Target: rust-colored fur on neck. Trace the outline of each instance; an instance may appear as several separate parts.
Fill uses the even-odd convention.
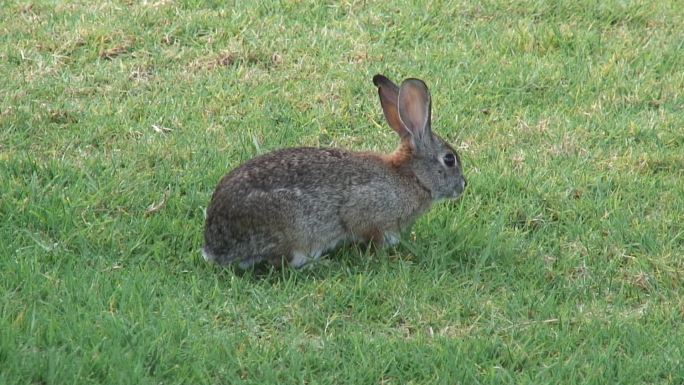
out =
[[[381,157],[382,161],[389,165],[391,167],[396,169],[401,168],[407,164],[413,155],[413,150],[411,146],[407,140],[403,140],[399,146],[395,151],[390,154],[382,154]]]

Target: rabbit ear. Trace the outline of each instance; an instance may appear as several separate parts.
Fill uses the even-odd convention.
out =
[[[411,134],[416,141],[421,141],[429,137],[431,129],[431,99],[429,91],[425,83],[418,79],[410,78],[403,81],[399,91],[398,100],[398,108],[399,116],[403,125]]]
[[[403,138],[410,136],[411,134],[403,124],[399,115],[398,106],[398,101],[399,89],[393,82],[383,75],[378,74],[373,77],[373,82],[378,88],[378,92],[384,115],[390,126],[394,130]]]

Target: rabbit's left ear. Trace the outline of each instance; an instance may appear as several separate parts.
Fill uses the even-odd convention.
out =
[[[416,142],[420,142],[430,137],[431,129],[431,98],[428,88],[424,82],[418,79],[410,78],[403,81],[398,93],[398,108],[399,116],[404,127],[409,131]]]
[[[383,75],[378,74],[373,77],[373,82],[378,88],[378,92],[384,115],[388,123],[393,130],[399,134],[402,139],[411,136],[411,134],[403,124],[399,115],[398,106],[398,100],[399,88],[393,82]]]

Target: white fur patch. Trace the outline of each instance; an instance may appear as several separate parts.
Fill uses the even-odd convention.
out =
[[[215,257],[206,250],[206,248],[202,248],[201,252],[203,257],[205,261],[210,262],[214,261]]]
[[[394,246],[398,244],[400,240],[400,238],[398,234],[394,233],[386,232],[388,233],[384,233],[383,237],[386,244],[390,246]]]
[[[292,259],[290,263],[293,267],[298,268],[299,268],[305,265],[311,261],[309,260],[311,260],[307,254],[300,252],[296,251],[292,253]]]
[[[300,268],[306,265],[311,262],[319,259],[322,254],[323,250],[315,250],[308,254],[303,252],[295,251],[292,254],[292,259],[290,265],[296,268]]]

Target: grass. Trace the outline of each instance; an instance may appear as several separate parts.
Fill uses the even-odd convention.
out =
[[[208,2],[159,0],[107,2],[7,1],[0,10],[0,384],[118,383],[152,384],[287,383],[465,384],[615,383],[684,384],[684,98],[684,18],[677,0],[651,1],[436,1],[424,6],[403,2]],[[397,139],[384,122],[371,76],[382,72],[397,81],[410,76],[424,78],[433,91],[434,128],[459,147],[469,185],[461,201],[440,204],[416,223],[399,247],[374,253],[352,247],[339,250],[308,270],[269,270],[263,277],[206,264],[200,257],[204,210],[221,175],[249,158],[276,148],[301,145],[329,146],[390,151]]]

